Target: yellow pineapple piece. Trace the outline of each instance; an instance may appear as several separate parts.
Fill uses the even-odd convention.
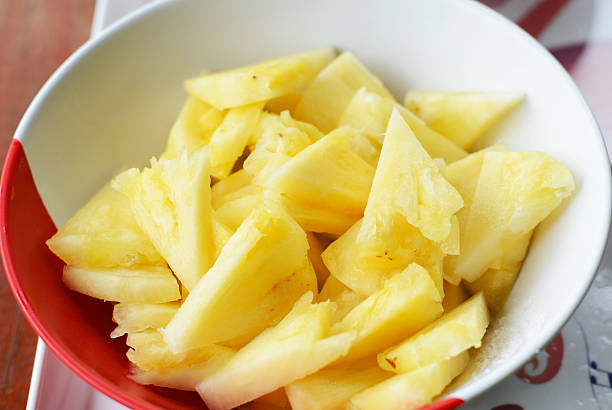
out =
[[[152,160],[150,168],[145,168],[140,174],[137,169],[129,170],[114,180],[114,185],[129,197],[132,209],[140,226],[147,234],[157,249],[183,284],[190,290],[194,288],[196,284],[213,263],[215,251],[214,247],[208,151],[204,148],[189,156],[184,155],[179,158]]]
[[[163,331],[166,340],[172,351],[179,353],[199,346],[233,339],[262,329],[285,312],[282,305],[260,318],[253,318],[247,314],[265,299],[267,294],[280,282],[305,265],[308,246],[305,233],[282,209],[272,202],[266,201],[256,209],[240,226],[224,247],[214,265],[191,291],[177,313]],[[286,299],[282,302],[291,306],[295,300],[291,301]],[[314,282],[316,290],[316,276]]]
[[[462,250],[459,256],[451,257],[446,265],[454,278],[461,278],[471,281],[478,279],[485,271],[489,265],[505,252],[504,245],[513,244],[523,235],[531,231],[567,197],[574,191],[574,182],[571,173],[557,160],[541,152],[485,152],[483,159],[479,179],[473,196],[468,218],[462,231]]]
[[[317,277],[317,282],[319,287],[323,286],[329,276],[329,271],[325,265],[322,260],[321,255],[324,249],[315,234],[311,232],[306,232],[307,238],[309,244],[308,257],[313,267]]]
[[[467,149],[472,145],[474,141],[510,110],[523,100],[523,95],[516,93],[492,92],[454,92],[432,91],[415,91],[407,92],[405,99],[405,106],[425,121],[427,125],[449,138],[461,147]]]
[[[223,121],[226,115],[228,110],[219,110],[214,107],[209,106],[209,109],[201,116],[199,120],[201,129],[204,135],[208,135],[207,142],[209,142],[210,138]]]
[[[330,301],[336,303],[336,308],[331,319],[331,323],[334,324],[340,321],[355,307],[365,299],[365,298],[354,292],[333,276],[330,275],[327,279],[319,295],[318,300],[319,302]]]
[[[263,103],[256,103],[249,105],[230,109],[227,113],[223,121],[215,131],[210,140],[210,165],[211,175],[218,179],[225,179],[231,172],[237,159],[241,156],[256,126],[262,111]]]
[[[180,305],[178,302],[162,303],[157,304],[147,303],[119,303],[114,305],[113,312],[113,320],[118,326],[111,332],[111,338],[120,337],[127,333],[139,332],[148,329],[155,329],[163,327],[167,324],[177,311]]]
[[[207,377],[227,363],[236,352],[232,349],[220,346],[216,346],[214,355],[203,361],[193,364],[183,364],[171,367],[157,367],[144,370],[132,364],[128,377],[140,384],[145,385],[151,385],[189,391],[195,391],[198,384]]]
[[[334,57],[336,53],[333,48],[324,48],[264,61],[253,65],[236,69],[205,75],[185,81],[185,87],[188,92],[220,110],[269,100],[284,95],[295,93],[308,85],[311,81]]]
[[[275,390],[315,372],[347,352],[354,337],[354,332],[345,332],[330,337],[330,319],[333,307],[329,302],[312,304],[313,295],[308,292],[297,302],[293,308],[278,325],[264,331],[239,351],[225,366],[202,381],[196,388],[210,410],[223,410],[230,409]]]
[[[440,173],[438,168],[418,141],[398,111],[394,110],[391,115],[375,176],[369,196],[362,225],[357,240],[364,258],[374,258],[384,252],[385,244],[394,234],[394,227],[396,220],[405,221],[419,229],[426,238],[436,242],[444,241],[449,235],[451,230],[451,218],[464,204],[459,194]]]
[[[179,287],[172,273],[168,268],[157,266],[134,266],[130,268],[81,268],[65,265],[63,271],[63,282],[65,286],[72,290],[89,296],[107,301],[137,303],[162,303],[177,300],[181,298]]]
[[[363,214],[375,169],[357,155],[350,147],[350,142],[354,136],[353,131],[345,127],[334,131],[303,150],[275,171],[265,182],[265,187],[278,193],[301,205],[321,209],[325,209],[358,218]]]
[[[350,143],[351,149],[356,153],[369,164],[376,168],[378,161],[380,153],[380,147],[358,132],[355,132],[354,136]]]
[[[380,369],[373,358],[368,358],[360,361],[327,367],[309,376],[288,385],[285,389],[293,410],[333,410],[342,409],[352,396],[394,375],[394,374]]]
[[[47,242],[47,246],[67,264],[80,267],[91,267],[108,268],[120,266],[127,267],[134,265],[152,265],[165,266],[166,264],[149,239],[139,226],[133,213],[127,197],[107,184],[84,206],[52,237]]]
[[[455,308],[468,299],[469,295],[465,289],[462,284],[454,285],[450,282],[444,281],[444,297],[442,303],[444,311],[445,313]],[[486,300],[486,294],[485,297]]]
[[[473,347],[479,348],[489,322],[489,314],[483,294],[479,293],[433,322],[400,344],[386,350],[378,355],[378,364],[383,369],[399,373],[408,373],[455,356]]]
[[[171,130],[166,149],[163,155],[166,158],[176,158],[181,156],[184,151],[189,154],[208,144],[211,136],[212,132],[204,127],[200,120],[202,116],[208,112],[212,107],[195,97],[189,96],[180,112],[178,117]]]
[[[279,114],[284,111],[293,111],[299,102],[302,96],[302,92],[293,92],[295,93],[286,94],[275,98],[268,101],[265,106],[266,111],[273,113]]]
[[[460,225],[459,220],[457,215],[453,215],[451,218],[451,229],[448,237],[444,241],[440,243],[440,247],[443,252],[447,255],[460,255]]]
[[[464,150],[451,141],[431,129],[427,125],[408,110],[390,99],[361,87],[353,97],[343,113],[338,124],[351,126],[357,129],[372,141],[378,148],[382,145],[391,113],[394,108],[398,110],[424,148],[432,158],[442,158],[449,163],[464,158],[467,154]]]
[[[426,270],[416,264],[410,264],[406,269],[393,276],[387,281],[382,289],[367,298],[346,315],[342,321],[333,325],[332,332],[337,334],[352,329],[357,330],[357,336],[348,353],[339,360],[343,362],[353,361],[376,353],[406,338],[422,328],[442,314],[441,298],[438,290]]]
[[[363,86],[369,91],[391,99],[393,98],[380,80],[370,72],[349,52],[345,52],[340,55],[319,73],[315,79],[311,82],[294,111],[295,117],[299,119],[313,124],[323,132],[329,132],[338,126],[338,122],[344,110],[353,96]]]
[[[222,204],[228,201],[228,198],[235,199],[235,197],[230,195],[235,192],[239,191],[243,188],[249,186],[252,179],[252,175],[248,174],[243,168],[231,174],[226,178],[215,183],[211,188],[211,202],[214,209],[218,209]]]
[[[354,216],[323,208],[316,208],[288,198],[284,195],[269,190],[264,192],[264,197],[273,201],[281,205],[290,216],[306,231],[330,234],[334,236],[340,236],[351,226],[356,222],[357,218]]]
[[[232,230],[235,231],[257,206],[261,204],[262,198],[262,192],[255,192],[253,193],[249,193],[241,197],[238,197],[225,203],[217,209],[215,211],[215,218]]]
[[[367,260],[367,264],[359,264],[360,251],[357,239],[362,226],[363,219],[356,223],[338,239],[329,245],[322,255],[322,259],[332,275],[353,291],[362,296],[366,297],[383,288],[385,281],[391,276],[404,268],[410,263],[414,262],[424,267],[429,273],[441,295],[443,295],[442,280],[442,266],[444,254],[438,245],[422,236],[418,230],[404,221],[398,220],[392,238],[376,256]]]
[[[469,360],[469,354],[467,351],[441,362],[434,363],[409,373],[400,374],[390,378],[359,393],[352,398],[346,408],[350,410],[376,410],[380,409],[391,410],[406,410],[417,409],[428,404],[457,376],[465,369]]]
[[[140,368],[146,370],[173,367],[181,365],[191,365],[205,361],[220,353],[222,354],[230,350],[229,348],[217,345],[211,345],[176,354],[172,353],[164,341],[162,335],[156,330],[146,330],[140,332],[128,333],[126,343],[130,348],[126,354],[129,360]]]

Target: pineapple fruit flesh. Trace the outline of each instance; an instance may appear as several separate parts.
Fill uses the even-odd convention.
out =
[[[456,356],[440,362],[434,363],[409,373],[400,374],[390,378],[355,395],[351,399],[346,408],[350,410],[375,410],[379,409],[392,410],[406,410],[417,409],[428,404],[458,375],[465,369],[469,360],[469,353],[465,351]]]
[[[261,192],[253,192],[229,201],[220,206],[214,213],[217,220],[234,232],[260,203],[261,205],[262,197]]]
[[[192,290],[214,261],[215,248],[213,234],[212,210],[210,195],[209,152],[204,148],[189,156],[184,155],[176,159],[151,160],[151,168],[145,168],[140,172],[136,169],[129,170],[114,180],[112,184],[129,197],[132,209],[140,226],[147,234],[157,249],[181,282],[188,290]]]
[[[344,110],[353,96],[361,87],[365,87],[368,91],[376,93],[392,100],[393,97],[380,80],[370,72],[349,52],[344,52],[333,60],[328,66],[323,69],[309,85],[294,111],[296,118],[314,125],[326,134],[336,128]]]
[[[129,268],[80,268],[66,265],[63,270],[63,282],[66,287],[72,290],[89,296],[107,301],[134,303],[163,303],[177,300],[181,298],[179,286],[170,269],[157,266],[136,266]]]
[[[111,338],[120,337],[127,333],[139,332],[148,329],[155,329],[163,327],[167,324],[174,315],[180,306],[180,302],[158,303],[157,304],[147,303],[119,303],[113,306],[113,320],[118,326],[111,332]]]
[[[462,229],[461,255],[450,257],[445,266],[454,278],[461,278],[471,282],[478,279],[486,270],[489,265],[501,256],[509,246],[514,246],[520,238],[531,231],[567,197],[574,191],[574,183],[572,175],[560,162],[541,152],[486,152],[483,158],[477,185],[473,196],[466,223]]]
[[[419,141],[432,158],[442,158],[449,163],[464,158],[467,154],[464,150],[451,141],[431,129],[421,120],[409,111],[391,99],[369,91],[362,87],[357,92],[350,101],[343,113],[338,124],[352,126],[368,137],[375,147],[380,148],[383,143],[387,125],[391,114],[394,108],[398,110],[410,127]]]
[[[231,195],[245,187],[249,186],[252,179],[252,176],[242,169],[231,174],[226,178],[215,183],[211,188],[211,202],[214,209],[219,208],[224,203],[228,201],[226,198],[235,199]]]
[[[243,348],[223,367],[202,381],[196,388],[210,410],[224,410],[233,408],[309,375],[346,353],[354,337],[354,332],[346,332],[330,336],[330,319],[333,307],[329,302],[312,304],[313,294],[308,292],[296,303],[294,307],[279,324],[264,331]]]
[[[442,302],[444,311],[445,312],[452,310],[461,304],[469,298],[469,294],[463,286],[463,284],[455,285],[445,280],[443,285],[444,289],[444,298]],[[488,306],[488,301],[485,293],[485,300],[487,300],[487,304]],[[478,293],[477,291],[472,293]]]
[[[274,172],[265,183],[265,187],[284,196],[298,203],[317,209],[326,209],[358,218],[363,213],[374,174],[374,168],[355,153],[350,147],[350,143],[354,136],[351,129],[342,128],[334,131],[303,150]]]
[[[262,317],[253,318],[247,314],[264,299],[274,286],[297,270],[305,266],[308,245],[305,233],[282,209],[272,202],[266,201],[247,218],[229,240],[213,266],[191,291],[177,313],[163,331],[166,340],[172,351],[177,353],[208,344],[230,340],[244,335],[263,330],[271,321],[285,313],[280,307]],[[291,306],[295,300],[285,302]],[[247,321],[243,320],[243,316],[252,319]]]
[[[189,154],[208,144],[212,133],[200,120],[212,107],[195,97],[189,96],[180,112],[178,117],[171,129],[166,149],[163,155],[166,158],[176,158],[181,156],[185,150]]]
[[[342,409],[352,396],[394,375],[379,368],[373,358],[367,358],[360,361],[327,367],[309,376],[288,385],[285,389],[293,410],[337,410]]]
[[[342,320],[350,311],[365,299],[361,296],[354,292],[333,276],[330,275],[322,288],[318,298],[318,302],[330,301],[336,304],[336,308],[332,316],[331,321],[332,325]]]
[[[299,91],[310,83],[321,70],[332,61],[336,53],[334,49],[329,47],[287,56],[232,70],[205,75],[185,81],[185,89],[191,94],[220,110],[261,102]]]
[[[473,142],[502,117],[523,100],[523,94],[496,92],[459,92],[419,91],[415,90],[407,93],[405,97],[405,106],[415,114],[425,121],[427,125],[448,138],[464,149],[469,149]]]
[[[441,298],[438,290],[426,270],[416,264],[410,264],[406,269],[390,278],[381,290],[371,295],[353,309],[339,322],[332,326],[332,332],[336,334],[353,330],[357,330],[357,336],[347,354],[339,360],[346,362],[352,361],[372,355],[406,338],[422,328],[442,314]]]
[[[52,237],[46,242],[51,251],[69,265],[80,267],[110,268],[115,267],[130,267],[134,265],[149,265],[166,266],[165,262],[138,224],[130,206],[129,199],[123,194],[114,189],[111,184],[107,184],[84,206]]]
[[[218,179],[224,179],[231,173],[236,161],[242,154],[252,134],[262,112],[263,103],[257,103],[249,105],[233,108],[228,111],[223,121],[216,130],[210,139],[210,167],[211,175]]]
[[[383,369],[398,373],[408,373],[438,362],[451,358],[472,347],[479,348],[489,322],[489,314],[483,294],[479,293],[433,322],[400,344],[386,350],[378,355],[378,364]]]

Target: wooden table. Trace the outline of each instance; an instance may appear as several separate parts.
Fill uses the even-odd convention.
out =
[[[0,79],[0,152],[2,164],[19,120],[33,97],[53,71],[76,49],[88,39],[95,0],[0,0]],[[0,275],[0,358],[0,409],[25,409],[37,337],[26,321],[14,299],[3,271]]]

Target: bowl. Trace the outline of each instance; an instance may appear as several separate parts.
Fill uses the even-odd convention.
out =
[[[111,305],[69,291],[61,284],[61,263],[43,244],[98,189],[118,171],[130,166],[143,166],[148,158],[161,152],[172,123],[185,97],[181,81],[205,70],[227,69],[268,58],[329,45],[354,52],[399,98],[409,88],[456,90],[500,90],[525,92],[526,102],[486,135],[483,140],[500,142],[514,149],[546,151],[564,163],[574,174],[578,186],[573,198],[538,227],[528,257],[505,308],[491,326],[484,343],[464,377],[449,388],[435,408],[447,410],[482,393],[521,366],[557,333],[581,300],[591,282],[602,255],[610,221],[610,167],[602,137],[591,112],[570,77],[546,50],[517,26],[479,3],[462,0],[387,0],[375,3],[367,0],[353,0],[294,2],[277,0],[208,2],[182,0],[156,2],[121,20],[73,54],[45,84],[25,114],[15,134],[2,174],[0,206],[2,258],[10,285],[23,312],[43,341],[64,363],[95,388],[131,408],[195,408],[203,405],[196,394],[138,385],[126,377],[128,367],[123,340],[110,340]]]

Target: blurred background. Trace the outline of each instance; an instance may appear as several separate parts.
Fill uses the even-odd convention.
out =
[[[0,0],[0,155],[3,163],[13,134],[22,115],[36,93],[51,74],[67,57],[90,37],[126,13],[150,1],[144,0],[25,0]],[[513,20],[548,48],[573,77],[590,105],[600,125],[608,146],[612,143],[612,0],[482,0],[481,2]],[[4,275],[0,273],[0,408],[21,409],[26,407],[37,341],[37,337],[19,310]],[[611,277],[609,270],[603,269],[582,306],[575,317],[577,325],[568,324],[563,331],[566,355],[571,349],[566,340],[572,340],[573,326],[582,326],[591,320],[589,312],[596,308],[612,315]],[[609,396],[612,391],[612,374],[588,361],[584,367],[593,396],[592,400],[584,403],[578,398],[566,408],[612,408],[612,401],[600,401],[599,396]],[[557,373],[563,359],[563,337],[546,348],[546,368],[538,370],[538,361],[531,368],[525,367],[515,380],[506,383],[506,394],[530,384],[535,386],[538,375],[558,362]],[[497,410],[523,410],[521,405],[506,402],[500,398],[500,405],[492,407],[481,400],[469,408],[493,408]],[[612,338],[607,345],[599,336],[597,343],[604,343],[600,349],[612,349]],[[583,332],[582,336],[588,352],[588,336]],[[544,390],[538,390],[539,396],[551,394]],[[612,370],[612,360],[608,359],[608,367]]]

